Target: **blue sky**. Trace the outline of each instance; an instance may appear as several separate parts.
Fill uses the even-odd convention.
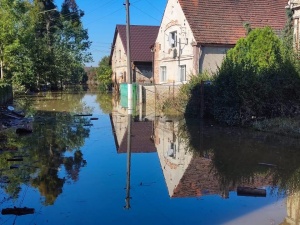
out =
[[[88,29],[90,40],[93,42],[90,50],[95,61],[86,65],[87,66],[97,66],[102,57],[110,54],[110,51],[116,24],[126,24],[126,13],[124,4],[126,0],[77,0],[78,7],[86,13],[82,20],[85,28]],[[167,1],[168,0],[130,0],[130,21],[132,25],[160,25],[163,14]],[[63,0],[54,0],[59,9],[62,4]]]

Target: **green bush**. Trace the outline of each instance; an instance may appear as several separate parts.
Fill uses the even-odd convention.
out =
[[[269,27],[252,30],[247,37],[239,40],[234,48],[228,51],[225,59],[216,75],[214,83],[215,87],[214,98],[214,108],[213,112],[215,119],[230,125],[247,124],[258,118],[272,118],[280,116],[292,116],[300,113],[300,78],[295,65],[291,57],[287,54],[282,42]]]

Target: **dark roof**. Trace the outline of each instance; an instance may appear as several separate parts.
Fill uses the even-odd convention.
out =
[[[251,28],[259,28],[267,26],[272,27],[275,32],[278,33],[284,28],[286,21],[286,11],[285,7],[287,4],[287,0],[178,0],[190,25],[195,38],[198,44],[218,44],[235,45],[238,39],[245,36],[246,32],[244,25],[246,23],[250,24]]]
[[[152,26],[136,25],[132,25],[130,26],[131,52],[131,61],[136,62],[152,62],[152,54],[150,48],[155,42],[158,34],[159,28],[159,26]],[[115,31],[113,43],[110,58],[110,62],[112,56],[116,40],[118,33],[120,34],[120,37],[123,45],[125,49],[125,53],[127,54],[127,46],[126,25],[117,25]]]
[[[152,129],[153,129],[151,120],[146,122],[134,122],[132,123],[131,132],[131,152],[134,153],[152,153],[156,152],[156,148],[154,143],[151,139],[152,133]],[[118,149],[117,150],[118,153],[127,153],[127,140],[128,134],[127,129]]]

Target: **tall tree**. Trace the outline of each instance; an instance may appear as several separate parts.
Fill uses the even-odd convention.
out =
[[[10,68],[12,65],[12,61],[17,57],[22,56],[18,54],[16,56],[15,54],[20,47],[20,37],[22,36],[21,31],[23,30],[24,24],[23,18],[26,11],[26,5],[24,1],[18,0],[0,0],[0,67],[1,79],[4,79],[5,75],[5,72],[10,72]]]
[[[112,70],[110,65],[109,64],[109,56],[104,56],[101,60],[98,65],[97,72],[97,77],[100,84],[100,85],[106,89],[108,89],[111,87],[112,81]]]

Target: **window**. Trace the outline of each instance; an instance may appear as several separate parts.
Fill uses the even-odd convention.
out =
[[[165,82],[166,80],[166,75],[167,77],[166,71],[167,73],[166,68],[166,66],[161,66],[160,69],[160,80],[161,82]]]
[[[180,65],[179,68],[179,81],[181,82],[186,81],[186,65]]]
[[[171,48],[173,48],[177,47],[177,31],[173,31],[175,32],[170,32],[169,35],[169,44]]]

